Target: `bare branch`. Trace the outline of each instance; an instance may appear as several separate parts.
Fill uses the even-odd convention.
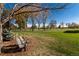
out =
[[[70,4],[64,4],[63,6],[51,8],[46,8],[33,5],[31,5],[29,6],[40,8],[40,10],[30,11],[24,11],[19,13],[15,13],[14,15],[18,15],[24,13],[32,13],[39,12],[47,10],[56,10],[63,9],[68,5]]]
[[[39,7],[39,6],[36,6],[30,3],[22,6],[20,8],[15,11],[14,11],[14,9],[11,11],[10,15],[6,19],[4,19],[5,21],[4,23],[6,23],[7,21],[9,21],[9,17],[12,18],[14,15],[18,15],[23,13],[35,13],[35,12],[41,12],[41,11],[45,11],[45,10],[59,10],[59,9],[64,9],[68,4],[65,4],[59,7],[53,7],[53,8],[44,8],[44,7]],[[33,7],[39,8],[39,10],[35,10],[35,11],[23,11],[23,12],[18,12],[20,10],[25,7],[32,6]],[[17,12],[18,12],[18,13]]]

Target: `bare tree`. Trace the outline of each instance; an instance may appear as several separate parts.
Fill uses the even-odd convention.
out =
[[[32,14],[31,18],[32,25],[31,28],[33,32],[35,28],[35,23],[33,15]]]
[[[61,28],[64,28],[64,22],[61,22],[60,24]]]
[[[51,20],[49,24],[50,29],[55,28],[56,28],[56,24],[57,24],[56,20]]]
[[[70,23],[68,23],[66,24],[68,28],[79,28],[79,24],[77,24],[74,22]]]
[[[37,17],[36,15],[36,21],[38,25],[38,27],[37,25],[39,31],[40,27],[40,26],[42,22],[42,16],[40,11],[40,13]]]
[[[45,32],[45,27],[48,14],[48,11],[47,10],[42,12],[42,16],[43,28]]]

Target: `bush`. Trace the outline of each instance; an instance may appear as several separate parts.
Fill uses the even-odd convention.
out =
[[[79,30],[66,30],[68,31],[64,31],[64,33],[79,33]]]

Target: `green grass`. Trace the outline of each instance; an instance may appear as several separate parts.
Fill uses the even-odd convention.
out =
[[[55,51],[60,53],[64,55],[79,55],[79,33],[64,33],[65,30],[55,29],[56,30],[52,30],[40,31],[33,31],[33,32],[29,30],[30,31],[22,32],[15,32],[18,33],[20,35],[28,35],[33,36],[37,38],[37,40],[41,40],[42,41],[43,40],[44,41],[49,39],[46,37],[52,38],[50,40],[51,42],[50,43],[46,42],[43,43],[46,44],[48,43],[48,45],[46,45],[47,49],[49,49],[52,56],[53,54],[52,50],[56,50]],[[55,41],[53,41],[54,38]],[[54,51],[54,53],[55,53],[55,52]]]

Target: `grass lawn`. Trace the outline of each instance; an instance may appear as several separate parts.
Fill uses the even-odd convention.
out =
[[[29,30],[27,31],[22,32],[18,31],[15,32],[18,33],[20,35],[26,36],[30,36],[36,39],[37,43],[40,43],[36,46],[38,47],[35,47],[33,51],[35,51],[35,55],[69,55],[67,56],[74,55],[79,55],[79,33],[64,33],[65,30],[61,29],[62,30],[58,29],[54,29],[56,30],[52,30],[40,31],[42,30],[38,31],[39,30],[33,31],[33,32]],[[31,55],[33,55],[32,53]]]

